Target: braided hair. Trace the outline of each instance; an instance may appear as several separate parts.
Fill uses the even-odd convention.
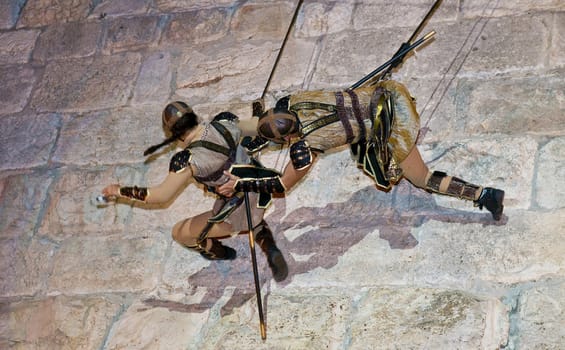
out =
[[[176,140],[181,138],[185,133],[198,125],[198,116],[193,112],[192,108],[183,102],[177,101],[168,104],[163,111],[162,116],[162,120],[165,127],[172,135],[160,143],[152,146],[144,151],[144,156],[146,156],[153,153],[160,148],[173,142]]]

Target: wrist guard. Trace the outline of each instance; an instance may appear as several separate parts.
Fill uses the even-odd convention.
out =
[[[264,178],[253,178],[239,179],[236,183],[234,189],[238,192],[246,192],[269,193],[284,193],[285,191],[284,185],[283,185],[279,176],[274,177]]]
[[[143,201],[147,198],[148,192],[147,188],[134,186],[132,187],[128,186],[126,187],[120,187],[120,188],[119,192],[121,196],[136,200]]]
[[[247,151],[249,154],[257,152],[265,147],[269,144],[269,140],[265,139],[260,136],[256,136],[252,138],[248,136],[242,139],[241,144]]]

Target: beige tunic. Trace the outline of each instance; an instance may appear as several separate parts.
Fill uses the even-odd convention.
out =
[[[372,137],[371,133],[372,121],[375,116],[371,114],[369,108],[371,100],[376,88],[380,86],[391,92],[395,103],[395,118],[389,140],[394,160],[398,163],[402,162],[415,145],[420,126],[419,116],[416,111],[413,100],[405,86],[395,81],[382,81],[373,86],[361,88],[354,90],[359,100],[360,114],[364,122],[368,141]],[[316,130],[305,136],[310,146],[324,151],[348,144],[347,135],[343,123],[338,121]],[[336,106],[335,92],[325,91],[307,91],[290,95],[289,108],[302,102],[317,102]],[[353,132],[354,140],[350,143],[356,143],[361,136],[360,127],[355,117],[351,97],[347,92],[343,92],[345,111]],[[321,109],[299,109],[295,110],[303,126],[333,112]]]

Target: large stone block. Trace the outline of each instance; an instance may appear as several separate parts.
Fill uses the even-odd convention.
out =
[[[461,14],[465,17],[496,17],[524,15],[528,15],[532,13],[553,10],[561,11],[565,9],[563,2],[559,0],[541,0],[537,1],[525,0],[502,0],[495,3],[488,0],[477,0],[479,1],[465,2],[461,3]]]
[[[26,27],[38,27],[45,26],[57,23],[64,23],[82,20],[86,18],[91,8],[91,0],[37,0],[39,1],[26,2],[19,20],[17,24],[17,28]]]
[[[8,66],[0,68],[0,75],[2,78],[2,83],[0,86],[0,115],[21,112],[27,104],[36,80],[35,71],[33,68],[26,66]]]
[[[70,238],[62,242],[53,257],[52,273],[48,276],[47,285],[49,293],[81,294],[92,293],[119,292],[135,293],[151,290],[157,285],[161,271],[161,267],[169,242],[159,234],[136,231],[119,231],[114,236],[98,237],[84,237]]]
[[[132,170],[126,167],[116,169],[112,168],[104,170],[82,169],[76,169],[62,168],[49,192],[49,201],[44,204],[44,214],[38,230],[39,234],[55,241],[60,241],[70,237],[80,237],[96,235],[111,235],[116,230],[125,230],[131,210],[130,205],[104,206],[99,206],[95,199],[105,185],[118,182],[127,183],[140,178],[143,173],[138,169]]]
[[[369,343],[371,348],[388,349],[413,348],[440,349],[497,349],[507,344],[509,323],[507,312],[501,302],[495,299],[484,299],[458,290],[415,289],[409,288],[370,289],[356,304],[356,312],[352,317],[349,349],[366,349]]]
[[[18,20],[21,9],[25,4],[26,0],[7,0],[0,2],[0,29],[9,29],[13,28],[17,21]]]
[[[96,51],[98,42],[102,32],[102,25],[98,22],[89,22],[85,23],[79,22],[52,25],[46,28],[39,38],[33,57],[35,60],[46,61],[55,59],[84,57],[93,55]]]
[[[35,30],[21,30],[17,31],[12,31],[0,33],[0,65],[16,64],[21,63],[27,63],[30,59],[32,51],[34,48],[37,38],[39,35],[39,31]]]
[[[194,45],[220,39],[226,35],[228,31],[228,26],[231,15],[231,10],[224,8],[214,8],[214,9],[186,12],[173,15],[168,24],[164,30],[162,44],[171,45],[177,47],[181,47]]]
[[[235,313],[221,318],[211,325],[206,335],[190,348],[199,349],[214,349],[220,347],[235,349],[247,349],[251,347],[259,349],[281,349],[285,348],[300,349],[332,349],[339,348],[346,342],[347,334],[347,327],[349,323],[353,306],[349,295],[324,294],[320,291],[309,290],[301,291],[300,295],[292,294],[280,294],[270,295],[268,299],[267,328],[267,337],[266,341],[261,340],[257,310],[256,299],[253,298]]]
[[[128,308],[113,325],[104,348],[111,349],[140,348],[171,349],[193,349],[192,345],[200,338],[200,333],[205,327],[210,316],[210,311],[203,311],[199,313],[190,313],[185,311],[182,304],[171,302],[163,302],[152,305],[152,301],[138,301]]]
[[[293,15],[293,8],[292,3],[285,1],[279,1],[271,3],[251,3],[240,6],[234,14],[230,26],[230,33],[239,40],[275,40],[278,38],[282,42]]]
[[[0,275],[0,296],[4,298],[22,297],[23,296],[31,297],[43,291],[46,276],[50,274],[51,270],[52,257],[57,248],[54,244],[47,242],[43,242],[36,240],[28,240],[26,236],[12,239],[2,239],[0,242],[0,268],[3,272]],[[1,311],[0,315],[5,315]],[[0,330],[4,328],[0,326]]]
[[[0,238],[17,239],[25,241],[33,236],[35,232],[41,212],[44,208],[44,203],[48,195],[48,190],[53,180],[55,174],[53,172],[35,171],[11,175],[0,179]],[[20,214],[25,212],[25,216]]]
[[[552,38],[550,52],[550,67],[563,67],[565,64],[565,55],[562,53],[565,52],[565,12],[554,13],[553,29],[552,32]]]
[[[537,153],[538,144],[532,137],[507,137],[500,135],[470,139],[462,139],[457,142],[445,142],[441,144],[435,144],[426,145],[420,148],[424,160],[432,171],[442,171],[476,185],[500,188],[505,191],[505,208],[510,209],[525,209],[530,208],[532,199],[531,190],[535,173],[535,165],[531,158]],[[433,197],[440,206],[456,208],[469,208],[470,202],[460,200],[450,197],[437,195]]]
[[[397,46],[409,35],[409,30],[397,30],[384,28],[379,30],[355,32],[350,30],[327,35],[320,52],[316,64],[316,70],[312,77],[311,89],[335,87],[344,88],[351,85],[388,60],[398,48]]]
[[[32,106],[41,111],[80,111],[101,109],[120,106],[126,103],[132,91],[139,69],[141,58],[138,53],[126,53],[112,56],[100,56],[95,58],[73,59],[51,62],[46,66],[44,75],[32,99]]]
[[[176,80],[176,94],[187,99],[188,104],[195,105],[213,102],[225,103],[231,100],[245,100],[250,101],[258,97],[266,83],[276,56],[279,43],[264,42],[259,44],[252,42],[240,42],[236,45],[231,40],[231,45],[226,45],[226,41],[219,41],[214,43],[194,47],[179,59]]]
[[[0,320],[0,343],[9,348],[16,344],[22,348],[31,348],[40,350],[59,349],[89,349],[100,348],[103,344],[114,318],[120,311],[120,302],[117,298],[95,297],[56,296],[43,299],[7,303],[3,305]]]
[[[565,331],[563,327],[565,323],[565,284],[562,274],[560,279],[550,279],[523,291],[519,296],[516,307],[516,319],[517,327],[513,333],[515,344],[522,348],[533,349],[560,349],[565,343]]]
[[[543,208],[550,209],[565,208],[565,189],[563,185],[563,180],[565,177],[565,137],[558,137],[550,141],[540,149],[538,159],[537,173],[535,177],[534,192],[536,203]]]
[[[188,11],[205,9],[217,7],[228,7],[236,4],[239,0],[206,0],[195,2],[192,0],[155,0],[154,2],[157,9],[160,11],[165,13],[170,12],[181,12]]]
[[[147,13],[149,5],[151,2],[151,0],[113,0],[107,1],[98,2],[95,7],[90,14],[88,18],[94,18],[103,19],[109,17],[131,16],[136,15],[142,15]]]
[[[549,276],[563,276],[565,272],[565,258],[562,253],[565,245],[559,237],[565,229],[565,224],[562,219],[565,212],[561,210],[547,213],[520,210],[507,214],[509,219],[500,223],[485,220],[483,224],[445,224],[432,220],[413,231],[414,236],[418,238],[418,261],[414,263],[413,276],[413,283],[438,286],[462,286],[466,290],[493,290],[502,286],[523,283],[532,283]]]
[[[145,58],[142,64],[140,73],[136,83],[132,100],[132,105],[146,105],[165,106],[172,91],[171,86],[173,71],[174,69],[171,64],[171,55],[167,52],[157,52]]]
[[[161,106],[152,106],[141,109],[137,108],[123,108],[87,113],[80,115],[65,115],[57,147],[52,157],[55,161],[68,164],[87,165],[127,163],[141,163],[145,158],[142,153],[150,146],[161,142],[164,136],[161,124]]]
[[[160,18],[156,16],[146,16],[142,17],[121,17],[114,19],[108,21],[105,33],[104,52],[109,54],[126,51],[133,51],[152,46],[158,41],[160,34],[160,30],[158,26]]]
[[[486,80],[464,79],[459,82],[457,94],[457,129],[465,130],[469,134],[499,133],[514,135],[529,133],[562,135],[565,130],[565,122],[563,115],[565,108],[565,82],[562,71],[540,75],[523,77],[509,77],[502,79],[492,79]]]
[[[60,116],[53,114],[25,114],[7,116],[0,118],[0,170],[28,168],[45,165],[50,159],[58,134],[60,126]]]
[[[354,9],[354,3],[350,1],[342,2],[308,2],[304,3],[303,8],[300,13],[299,20],[296,27],[296,35],[303,38],[316,37],[326,34],[339,32],[347,29],[351,26],[352,16]]]
[[[392,2],[384,0],[376,1],[364,1],[356,5],[353,17],[353,27],[357,30],[371,29],[387,27],[404,27],[416,29],[417,27],[431,8],[432,2],[413,1],[409,2]],[[441,4],[427,23],[428,23],[423,32],[426,32],[432,29],[437,22],[456,21],[458,13],[458,3],[453,1],[441,2]],[[401,42],[407,41],[409,37],[407,37],[403,41],[399,41],[396,46],[400,47]]]

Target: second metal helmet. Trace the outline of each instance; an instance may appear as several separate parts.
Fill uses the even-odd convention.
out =
[[[171,131],[174,124],[182,117],[188,114],[194,113],[191,107],[185,103],[181,101],[176,101],[168,104],[165,108],[162,113],[162,120],[163,124],[168,131]]]
[[[299,130],[299,121],[297,115],[293,112],[286,109],[276,108],[268,110],[260,116],[258,123],[257,129],[260,136],[276,143],[285,143],[285,137],[297,133]]]

